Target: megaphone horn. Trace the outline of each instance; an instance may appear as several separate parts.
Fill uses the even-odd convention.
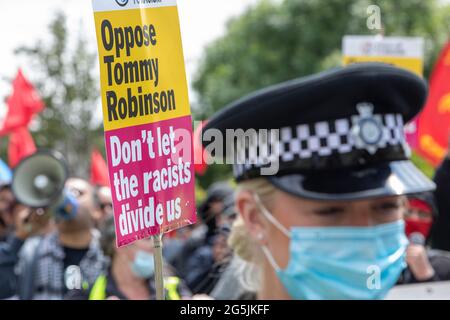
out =
[[[58,215],[66,219],[72,218],[76,214],[78,206],[76,199],[63,188],[68,177],[68,171],[66,163],[61,153],[51,150],[39,150],[39,151],[21,161],[14,171],[12,183],[12,191],[18,201],[23,204],[32,208],[51,208]]]

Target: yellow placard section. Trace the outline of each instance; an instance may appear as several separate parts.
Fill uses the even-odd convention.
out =
[[[379,62],[391,64],[398,67],[406,69],[422,77],[423,71],[423,63],[422,59],[409,57],[391,57],[385,56],[387,57],[378,56],[380,57],[374,56],[344,56],[343,60],[344,66],[352,63],[373,62]]]
[[[102,12],[95,12],[95,20],[99,55],[101,82],[101,90],[105,131],[123,128],[131,126],[145,124],[190,115],[190,111],[186,77],[177,6]]]

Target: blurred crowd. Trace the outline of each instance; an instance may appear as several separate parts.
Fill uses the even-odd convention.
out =
[[[121,248],[116,248],[111,192],[110,188],[91,185],[88,181],[78,178],[71,178],[66,181],[66,189],[77,198],[80,207],[74,219],[63,219],[46,209],[33,209],[25,206],[16,200],[9,181],[2,181],[0,188],[0,299],[156,299],[153,248],[151,239],[139,241]],[[228,182],[222,181],[211,185],[203,202],[198,205],[198,222],[164,235],[163,240],[165,297],[170,300],[189,299],[245,299],[253,295],[239,273],[243,261],[234,252],[229,240],[237,214],[234,203],[234,189]],[[450,188],[450,158],[446,158],[433,178],[437,185],[436,192],[410,196],[404,218],[406,225],[406,234],[410,241],[407,253],[408,268],[404,270],[397,284],[450,280],[450,221],[450,200],[447,193]]]

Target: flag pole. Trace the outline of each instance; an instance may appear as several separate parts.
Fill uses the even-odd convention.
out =
[[[165,300],[164,284],[163,271],[163,267],[162,244],[162,233],[153,236],[154,255],[155,277],[156,299],[159,300]]]

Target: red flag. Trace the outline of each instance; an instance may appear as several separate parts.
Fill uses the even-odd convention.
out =
[[[429,161],[436,166],[441,162],[445,155],[448,144],[450,125],[450,42],[448,42],[440,55],[438,61],[433,71],[430,81],[430,87],[428,99],[425,108],[419,116],[417,121],[418,129],[418,141],[417,152]]]
[[[24,158],[36,152],[36,147],[33,139],[30,133],[26,127],[22,127],[17,129],[12,132],[9,139],[8,152],[9,164],[12,169]]]
[[[203,128],[207,123],[207,121],[202,121],[195,130],[193,136],[193,141],[194,163],[194,170],[196,174],[200,175],[204,175],[206,171],[208,166],[205,160],[208,156],[205,151],[202,144],[201,137],[201,133]]]
[[[93,185],[104,186],[110,186],[108,173],[108,169],[107,165],[100,152],[96,149],[95,148],[92,152],[91,159],[91,182]]]
[[[0,125],[0,135],[5,135],[12,132],[16,129],[22,127],[27,127],[31,121],[34,114],[41,112],[44,108],[44,104],[34,87],[22,74],[20,69],[13,83],[13,94],[7,99],[8,110],[7,114],[2,125]]]

